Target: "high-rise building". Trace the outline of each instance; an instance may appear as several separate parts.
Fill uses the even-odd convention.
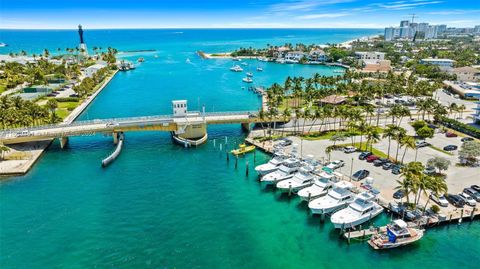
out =
[[[419,23],[417,27],[417,31],[420,32],[424,32],[425,34],[429,26],[429,23]]]
[[[474,28],[474,33],[480,33],[480,25],[476,25]]]
[[[445,25],[437,25],[437,34],[439,35],[444,33],[445,31],[446,33],[447,27],[446,25]]]
[[[385,28],[385,30],[384,37],[385,41],[391,41],[395,39],[395,28],[393,27],[387,27],[389,28]]]
[[[406,20],[400,22],[400,27],[408,27],[410,23],[410,21]]]
[[[429,26],[425,32],[425,39],[436,39],[438,36],[438,26]]]

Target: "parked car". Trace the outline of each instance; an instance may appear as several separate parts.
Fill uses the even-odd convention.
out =
[[[402,190],[398,190],[393,194],[393,198],[397,199],[401,199],[401,198],[405,197],[405,192]]]
[[[443,150],[448,151],[453,151],[458,149],[458,146],[454,145],[448,145],[444,147]]]
[[[458,135],[452,132],[446,132],[445,135],[447,137],[457,137]]]
[[[428,127],[435,130],[436,129],[439,127],[433,124],[427,124]]]
[[[334,170],[338,168],[343,167],[345,164],[343,160],[336,160],[331,162],[325,167],[332,169],[333,170]]]
[[[471,137],[463,137],[461,140],[461,142],[465,142],[472,141],[475,139]]]
[[[427,166],[424,170],[423,173],[429,175],[431,175],[435,173],[436,171],[434,167]]]
[[[417,148],[419,148],[426,147],[430,145],[431,144],[425,141],[416,141],[415,143]]]
[[[293,143],[292,140],[291,140],[287,138],[281,138],[280,140],[279,138],[279,142],[278,144],[285,147],[288,146],[289,146]]]
[[[371,154],[373,155],[371,155],[366,158],[367,162],[372,162],[380,158],[378,156]]]
[[[367,177],[370,173],[368,170],[362,169],[363,170],[359,170],[352,175],[352,180],[359,181]]]
[[[401,168],[402,170],[403,165],[399,164],[394,164],[391,169],[392,169],[392,174],[393,174],[397,175],[401,173]]]
[[[439,205],[439,206],[446,207],[448,206],[448,202],[444,195],[438,196],[437,196],[433,193],[429,195],[430,199]]]
[[[478,202],[480,202],[480,192],[478,192],[471,188],[464,188],[463,191],[465,193],[473,198]]]
[[[394,164],[390,161],[387,161],[383,163],[382,167],[384,170],[388,170],[392,168]]]
[[[352,153],[356,151],[357,149],[355,147],[351,146],[346,146],[348,147],[344,147],[343,152],[346,153]]]
[[[462,193],[457,194],[461,197],[459,198],[462,198],[464,200],[465,204],[469,205],[470,206],[475,207],[476,205],[476,200],[472,197],[467,194],[462,192]]]
[[[460,208],[464,207],[465,203],[465,202],[459,195],[451,194],[446,194],[445,197],[449,203],[455,206]]]
[[[480,192],[480,186],[476,185],[471,185],[470,187],[474,190],[478,192]]]
[[[372,153],[367,151],[363,152],[359,155],[358,159],[359,158],[361,160],[365,160],[368,156],[372,155]]]
[[[378,159],[373,161],[374,166],[381,166],[386,162],[389,160],[385,158],[380,158]]]

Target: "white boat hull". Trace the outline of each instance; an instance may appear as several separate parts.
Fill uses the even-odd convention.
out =
[[[320,188],[321,187],[308,186],[310,187],[305,188],[298,192],[298,195],[302,201],[307,201],[307,202],[312,200],[323,196],[327,194],[327,190],[322,189],[321,191]]]
[[[336,229],[343,229],[352,228],[364,223],[374,218],[384,211],[381,207],[370,213],[372,214],[365,215],[358,219],[352,221],[342,222],[338,222],[334,220],[330,219],[332,223]]]

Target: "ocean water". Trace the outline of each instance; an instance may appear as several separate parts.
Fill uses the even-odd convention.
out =
[[[62,150],[55,141],[27,176],[9,178],[0,182],[0,268],[353,268],[454,268],[475,268],[479,261],[480,224],[476,222],[450,225],[428,230],[424,238],[414,245],[383,252],[374,251],[364,242],[346,243],[328,221],[322,224],[308,213],[307,206],[294,197],[290,198],[272,190],[260,188],[252,167],[269,159],[261,151],[239,159],[237,170],[233,157],[228,163],[219,146],[233,148],[245,135],[238,125],[209,126],[209,142],[195,149],[186,149],[173,144],[168,134],[159,132],[127,133],[124,148],[119,158],[107,168],[101,168],[100,161],[113,150],[112,138],[100,135],[71,138],[68,148]],[[247,45],[260,46],[275,41],[320,43],[345,41],[357,37],[375,34],[376,30],[225,30],[118,30],[114,31],[89,31],[85,33],[88,46],[110,46],[123,50],[156,49],[153,53],[123,54],[128,59],[146,58],[136,70],[118,74],[82,115],[82,119],[151,115],[170,113],[170,100],[187,98],[191,110],[205,105],[207,111],[257,110],[261,102],[253,93],[243,89],[242,74],[227,71],[233,64],[228,60],[203,60],[194,54],[196,50],[220,52]],[[64,39],[76,35],[66,31],[0,31],[0,41],[10,44],[10,49],[40,52],[44,47],[69,46]],[[284,80],[286,76],[310,76],[316,72],[333,76],[336,69],[320,66],[280,65],[247,61],[254,74],[255,85],[266,85]],[[381,216],[374,221],[385,224],[389,216]],[[254,70],[259,65],[265,69],[260,74]],[[250,174],[246,176],[247,160]]]

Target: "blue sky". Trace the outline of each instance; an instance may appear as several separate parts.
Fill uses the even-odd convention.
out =
[[[80,23],[89,29],[100,28],[296,28],[382,28],[388,26],[395,26],[402,20],[410,18],[409,14],[415,13],[419,17],[416,21],[429,22],[435,24],[446,24],[453,27],[480,25],[480,0],[393,0],[389,1],[331,0],[228,0],[224,1],[216,0],[91,0],[0,0],[0,28],[41,29],[71,29]]]

